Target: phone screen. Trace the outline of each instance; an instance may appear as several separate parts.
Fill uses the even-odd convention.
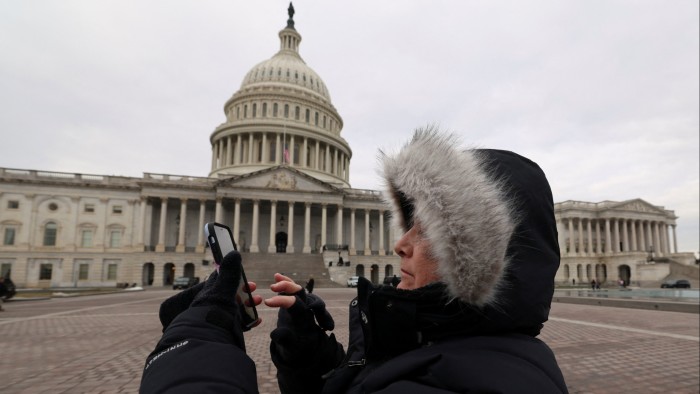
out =
[[[207,241],[211,249],[216,265],[217,272],[223,259],[229,252],[237,249],[230,230],[227,226],[217,223],[207,223],[204,229]],[[245,274],[241,265],[241,276],[236,294],[236,302],[243,307],[244,312],[243,317],[245,328],[251,327],[258,320],[258,316]]]

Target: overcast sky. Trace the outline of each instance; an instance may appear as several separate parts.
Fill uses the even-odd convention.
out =
[[[462,1],[347,1],[296,0],[296,29],[303,37],[299,53],[323,79],[344,122],[342,134],[353,150],[350,181],[354,188],[377,189],[376,156],[378,148],[395,149],[405,142],[415,127],[434,123],[461,135],[465,145],[513,150],[538,162],[548,175],[556,201],[574,200],[594,202],[639,198],[674,211],[679,216],[677,233],[680,251],[699,251],[699,132],[699,4],[698,0]],[[279,50],[278,32],[286,25],[288,1],[271,1],[146,1],[128,0],[38,1],[1,1],[0,7],[0,167],[142,177],[143,172],[208,176],[211,160],[210,134],[224,119],[223,104],[238,88],[247,71]]]

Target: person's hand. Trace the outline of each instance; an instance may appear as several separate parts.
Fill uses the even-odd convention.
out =
[[[278,315],[277,328],[271,332],[271,352],[275,363],[281,362],[287,364],[319,357],[319,353],[325,353],[331,359],[335,358],[337,345],[333,336],[329,337],[324,331],[334,330],[334,320],[328,312],[322,299],[313,294],[307,294],[303,288],[291,279],[281,274],[275,274],[275,283],[269,288],[279,294],[264,301],[267,306],[280,308]]]
[[[161,322],[163,332],[178,315],[190,307],[191,303],[200,291],[204,288],[205,282],[201,282],[201,283],[182,291],[168,298],[161,305],[159,311],[159,318]]]
[[[239,345],[243,348],[243,342],[241,318],[241,311],[243,306],[236,302],[236,294],[241,275],[241,256],[239,252],[233,251],[224,257],[218,273],[212,273],[205,283],[204,287],[194,298],[191,307],[202,307],[209,306],[213,307],[206,316],[207,322],[221,327],[231,332]],[[261,296],[253,296],[254,302],[257,306],[263,301]],[[254,282],[248,282],[252,293],[257,287]],[[255,325],[261,324],[259,318]]]

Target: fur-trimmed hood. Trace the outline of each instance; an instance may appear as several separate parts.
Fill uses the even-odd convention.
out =
[[[546,320],[554,287],[554,276],[559,265],[559,249],[550,188],[544,174],[537,164],[512,152],[483,149],[460,150],[457,137],[429,129],[417,130],[412,139],[395,155],[380,153],[385,183],[385,198],[393,210],[392,223],[399,232],[406,232],[416,220],[421,226],[423,236],[430,242],[432,255],[438,262],[438,274],[446,286],[450,297],[479,308],[492,319],[502,318],[522,320],[516,324],[536,325]]]

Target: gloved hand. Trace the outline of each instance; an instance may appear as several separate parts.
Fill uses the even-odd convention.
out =
[[[287,364],[322,358],[327,356],[335,357],[337,344],[333,335],[329,336],[324,332],[334,330],[334,320],[328,312],[322,299],[313,294],[307,294],[305,290],[299,286],[299,290],[293,294],[294,302],[289,308],[279,308],[277,328],[271,332],[271,352],[274,360]]]
[[[241,306],[236,302],[236,294],[241,275],[241,257],[240,253],[236,251],[232,251],[225,256],[220,266],[218,274],[215,272],[210,275],[205,284],[202,290],[198,292],[191,303],[191,307],[203,307],[208,306],[212,307],[205,318],[207,322],[223,328],[233,334],[234,342],[245,351],[242,329],[240,313]]]
[[[199,284],[182,291],[167,299],[160,305],[159,316],[163,329],[162,327],[163,332],[178,315],[190,307],[190,305],[199,292],[204,288],[206,282],[200,282]]]

